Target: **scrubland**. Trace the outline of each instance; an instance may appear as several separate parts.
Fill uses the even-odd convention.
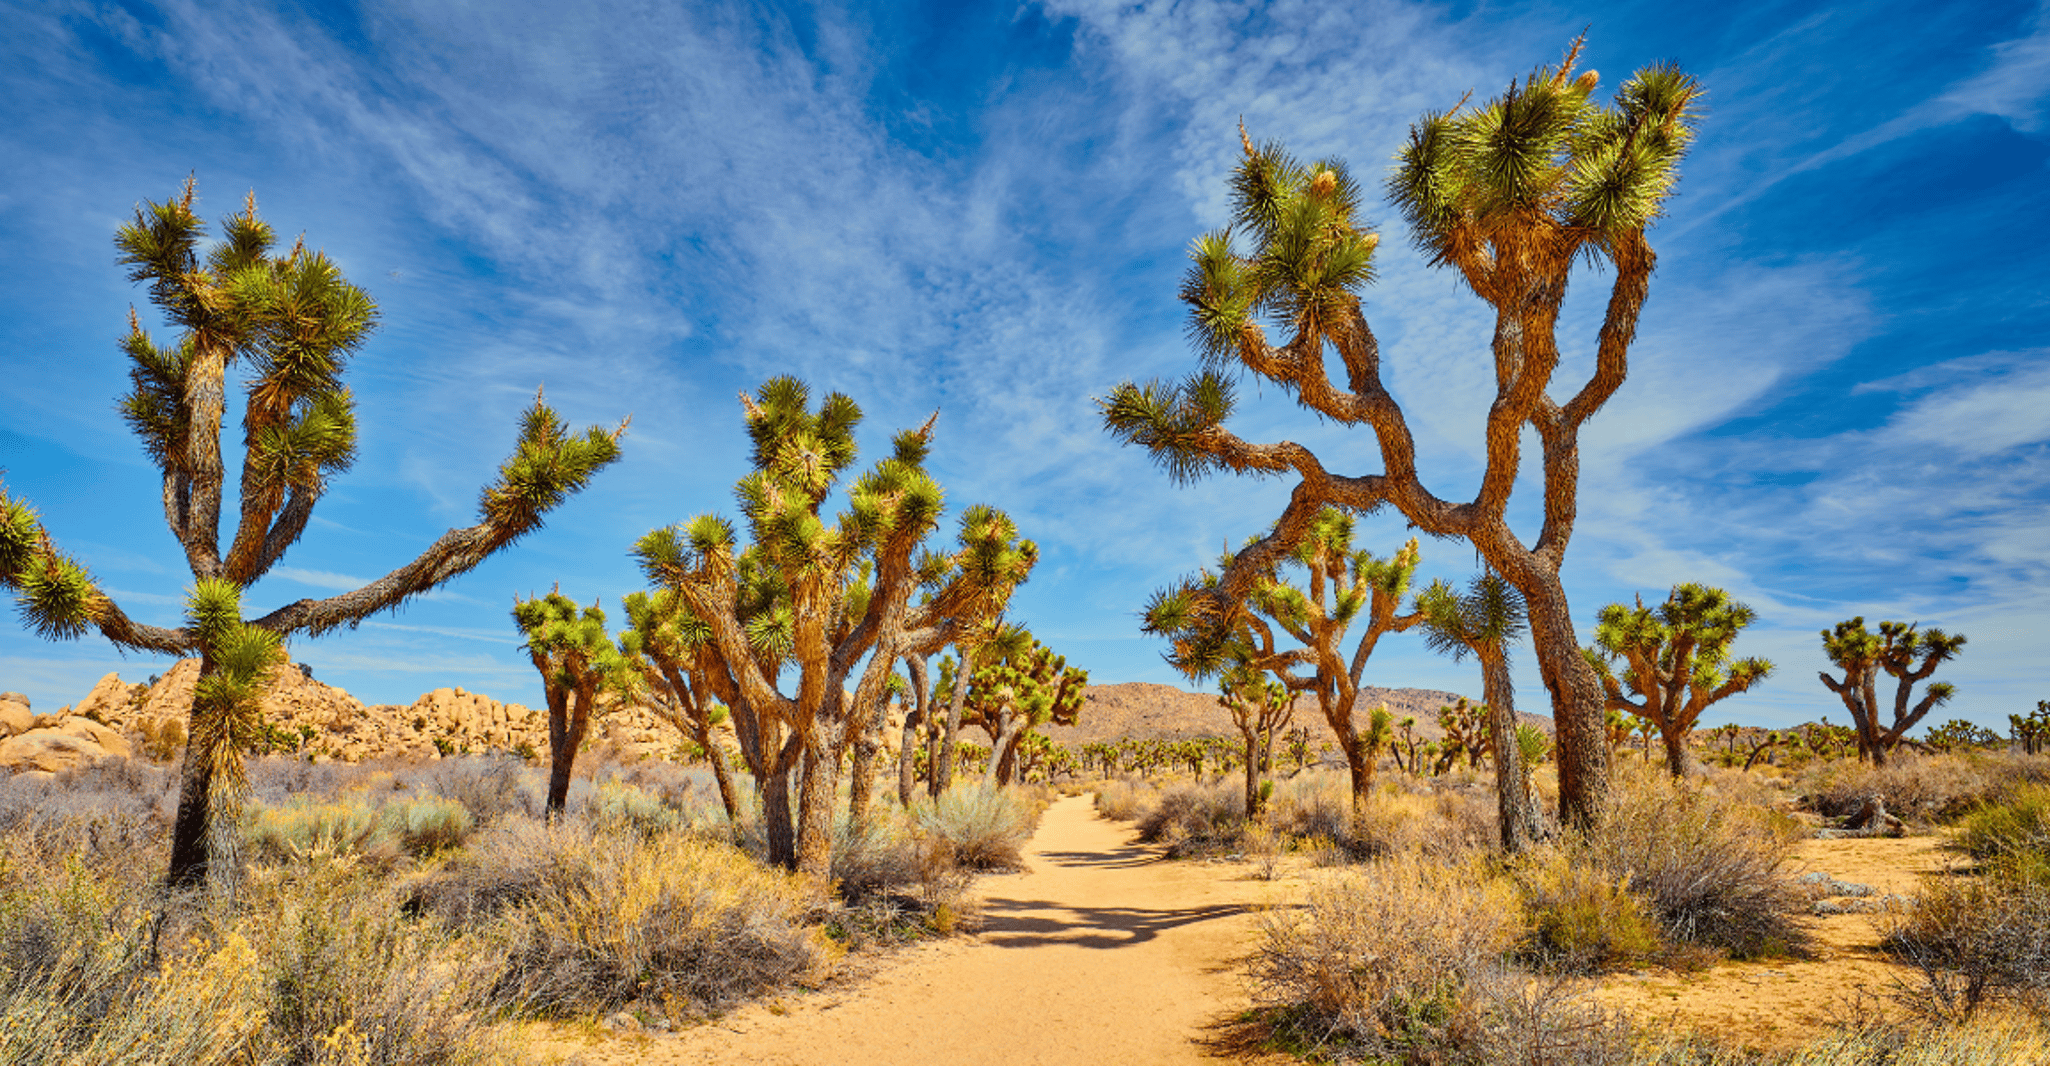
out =
[[[513,759],[475,756],[427,764],[353,767],[261,758],[252,762],[234,875],[214,877],[207,889],[168,897],[160,889],[176,783],[170,770],[142,761],[118,761],[48,779],[0,778],[0,1063],[92,1066],[139,1064],[490,1064],[528,1061],[515,1034],[526,1019],[661,1029],[704,1018],[771,991],[828,980],[848,955],[954,929],[973,873],[1014,864],[1043,804],[1029,791],[958,790],[931,802],[838,826],[831,886],[765,865],[757,827],[727,822],[707,774],[664,763],[595,766],[574,788],[568,814],[551,824],[540,818],[543,775]]]
[[[1624,756],[1606,818],[1589,834],[1548,827],[1540,844],[1513,857],[1499,850],[1492,781],[1467,770],[1436,777],[1386,774],[1370,804],[1354,819],[1343,774],[1312,771],[1276,782],[1266,812],[1249,823],[1239,781],[1117,779],[1094,786],[1100,814],[1134,821],[1140,836],[1177,857],[1245,860],[1252,877],[1302,880],[1298,905],[1276,907],[1264,917],[1245,972],[1253,1007],[1242,1020],[1268,1045],[1320,1060],[1413,1064],[1720,1064],[2050,1063],[2050,1037],[2040,1020],[2050,1011],[2050,758],[1977,753],[1900,757],[1882,769],[1844,759],[1756,773],[1710,766],[1677,783],[1659,765]],[[1824,1006],[1834,1023],[1788,1044],[1635,1016],[1598,992],[1608,983],[1664,973],[1710,988],[1719,969],[1733,967],[1752,985],[1778,967],[1833,964],[1841,950],[1822,923],[1866,923],[1888,976],[1881,985]],[[1909,891],[1886,895],[1808,868],[1798,854],[1823,829],[1877,797],[1905,821],[1905,832],[1931,834],[1949,860]]]

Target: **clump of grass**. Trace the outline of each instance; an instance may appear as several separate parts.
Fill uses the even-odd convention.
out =
[[[1513,889],[1470,864],[1447,864],[1411,853],[1325,875],[1313,885],[1301,911],[1274,912],[1263,919],[1252,969],[1254,997],[1285,1040],[1315,1053],[1393,1063],[1496,1062],[1619,1063],[1629,1046],[1625,1029],[1597,1008],[1555,986],[1536,987],[1504,966],[1503,958],[1522,935]]]
[[[279,863],[355,855],[374,866],[388,867],[402,855],[424,856],[463,845],[475,830],[475,822],[468,809],[456,801],[434,796],[399,796],[378,805],[355,793],[333,801],[295,801],[274,807],[253,804],[245,810],[243,832],[245,853],[255,861]]]
[[[1998,865],[1983,876],[1960,875],[1930,879],[1918,888],[1910,909],[1889,921],[1882,948],[1917,969],[1921,983],[1903,988],[1897,999],[1914,1011],[1939,1021],[1955,1021],[1973,1016],[1987,1002],[2004,999],[2018,1002],[2040,1012],[2050,1009],[2050,883],[2011,874]]]
[[[1989,760],[1955,755],[1924,756],[1904,751],[1895,754],[1885,766],[1875,766],[1859,760],[1840,760],[1818,765],[1806,780],[1808,806],[1828,818],[1855,815],[1869,797],[1878,796],[1889,813],[1908,821],[1926,825],[1954,819],[2001,788],[2004,777]]]
[[[2003,1066],[2050,1061],[2050,1035],[2039,1022],[2013,1018],[1997,1019],[1982,1018],[1963,1024],[1904,1024],[1862,1019],[1788,1051],[1767,1055],[1727,1048],[1692,1037],[1667,1040],[1645,1048],[1630,1060],[1630,1066]]]
[[[1106,782],[1096,790],[1094,804],[1095,808],[1101,817],[1114,821],[1132,821],[1137,819],[1150,804],[1156,790],[1150,784],[1129,778]]]
[[[601,832],[619,832],[645,837],[676,831],[686,827],[690,820],[686,812],[657,794],[612,777],[596,785],[586,801],[585,812],[594,827]]]
[[[1585,863],[1568,849],[1544,849],[1515,868],[1515,879],[1523,898],[1526,933],[1518,953],[1545,968],[1570,973],[1588,973],[1635,965],[1660,955],[1664,946],[1656,920],[1642,898],[1630,891],[1628,878],[1615,876],[1600,867]]]
[[[762,867],[736,847],[673,835],[641,839],[601,837],[564,829],[510,841],[502,837],[494,851],[501,855],[512,846],[545,852],[520,857],[520,867],[543,884],[509,887],[501,879],[473,887],[473,897],[495,897],[505,905],[499,920],[507,965],[492,998],[502,1006],[521,1013],[548,1016],[590,1015],[637,1003],[672,1016],[701,1016],[799,978],[824,963],[823,944],[809,923],[824,904],[801,879]],[[486,860],[468,866],[456,876],[475,876]]]
[[[1166,844],[1168,856],[1177,857],[1238,849],[1245,822],[1243,790],[1234,783],[1219,782],[1208,785],[1194,784],[1173,784],[1162,790],[1153,804],[1140,815],[1137,826],[1139,838],[1142,842]]]
[[[2050,784],[2023,784],[1999,799],[1982,803],[1962,818],[1957,833],[1945,846],[1974,859],[2003,876],[2031,881],[2050,888]]]
[[[954,788],[933,800],[916,804],[911,813],[917,831],[934,844],[938,859],[956,867],[971,870],[1008,870],[1022,867],[1022,849],[1034,830],[1038,813],[1021,797],[1009,790],[970,785]]]
[[[1609,809],[1593,834],[1577,843],[1575,861],[1627,882],[1630,891],[1643,898],[1667,938],[1748,958],[1806,952],[1810,939],[1805,918],[1809,902],[1790,866],[1796,837],[1767,813],[1711,794],[1674,786],[1648,776],[1622,780]]]

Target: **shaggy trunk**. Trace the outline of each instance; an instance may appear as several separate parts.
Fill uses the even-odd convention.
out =
[[[1566,596],[1555,572],[1546,572],[1539,581],[1516,583],[1525,599],[1536,658],[1554,710],[1555,746],[1560,791],[1560,817],[1562,824],[1586,829],[1598,820],[1611,783],[1604,731],[1604,697],[1597,675],[1585,659],[1572,625]],[[1497,568],[1506,578],[1516,571]]]
[[[188,739],[182,766],[179,800],[173,831],[167,886],[173,889],[197,887],[206,877],[210,856],[208,840],[211,816],[212,757],[197,740],[204,735],[196,703],[191,711]],[[200,676],[202,680],[214,676],[217,670],[210,653],[202,653]]]
[[[1362,738],[1354,734],[1344,739],[1342,746],[1347,759],[1351,785],[1351,801],[1354,818],[1359,818],[1364,812],[1373,792],[1377,769],[1373,755]]]
[[[839,759],[832,747],[820,742],[816,735],[821,726],[815,722],[806,741],[802,767],[795,868],[819,884],[824,884],[831,876],[833,810]]]
[[[740,818],[740,806],[736,788],[720,747],[713,741],[708,728],[700,737],[700,743],[707,755],[707,759],[712,769],[722,802],[730,824],[738,825]]]
[[[1258,817],[1260,813],[1260,780],[1263,767],[1259,742],[1259,730],[1249,726],[1241,726],[1245,758],[1245,813],[1249,821]]]
[[[852,749],[850,764],[850,792],[849,809],[850,821],[858,823],[865,818],[872,799],[875,758],[880,746],[872,731],[864,730]]]
[[[1690,746],[1686,742],[1686,735],[1677,729],[1661,733],[1666,751],[1667,766],[1670,774],[1676,781],[1685,777],[1692,769],[1692,759]]]
[[[936,797],[942,794],[952,785],[957,753],[957,738],[963,714],[963,709],[969,685],[970,672],[967,650],[956,647],[961,653],[961,665],[957,672],[936,760],[931,794]]]
[[[1513,704],[1513,688],[1506,654],[1498,647],[1479,649],[1484,675],[1484,695],[1490,711],[1489,720],[1490,736],[1495,756],[1501,842],[1505,852],[1514,854],[1525,850],[1533,841],[1536,818],[1531,798],[1525,786],[1526,774],[1516,734],[1516,716]]]
[[[589,700],[583,692],[550,692],[547,697],[550,717],[550,775],[545,808],[547,821],[555,821],[564,813],[567,794],[572,778],[574,760],[587,734],[589,722]]]
[[[757,780],[761,799],[764,837],[767,847],[767,863],[790,870],[796,867],[795,839],[790,801],[790,772],[786,765]]]
[[[1009,784],[1013,765],[1014,754],[1013,747],[1021,734],[1022,715],[1004,715],[998,734],[992,739],[992,745],[983,776],[985,786],[993,784],[999,786]]]
[[[899,749],[898,794],[900,805],[908,810],[912,803],[912,797],[916,782],[916,755],[921,742],[921,734],[928,719],[929,693],[924,657],[906,655],[903,659],[910,677],[916,705],[906,715]]]

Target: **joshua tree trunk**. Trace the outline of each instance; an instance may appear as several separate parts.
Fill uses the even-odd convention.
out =
[[[1506,654],[1499,646],[1477,648],[1482,661],[1485,697],[1490,710],[1489,729],[1495,756],[1501,841],[1504,851],[1512,854],[1525,850],[1534,837],[1535,815],[1530,796],[1525,787],[1525,772],[1516,733],[1516,715],[1513,705],[1513,686]]]
[[[1560,786],[1560,818],[1565,824],[1581,827],[1590,826],[1601,816],[1600,805],[1610,791],[1610,770],[1604,734],[1605,698],[1595,671],[1587,662],[1573,628],[1565,593],[1555,571],[1539,570],[1536,581],[1520,582],[1508,571],[1502,571],[1525,597],[1534,650],[1543,681],[1550,695],[1555,718],[1555,747]]]
[[[168,886],[174,889],[194,888],[206,877],[209,855],[208,836],[211,820],[211,787],[212,755],[199,740],[202,735],[195,702],[182,765],[179,801],[173,831]],[[200,679],[204,681],[216,672],[211,654],[202,653]]]
[[[1014,756],[1013,749],[1021,733],[1022,714],[1005,714],[998,733],[992,739],[992,745],[983,776],[983,784],[1000,786],[1008,784]]]
[[[911,806],[913,793],[916,783],[916,757],[927,722],[930,696],[924,657],[907,655],[903,659],[910,677],[915,703],[913,708],[906,715],[899,750],[898,783],[898,796],[901,806],[907,809]]]
[[[1260,784],[1263,767],[1258,728],[1243,724],[1240,728],[1244,746],[1245,807],[1246,817],[1251,820],[1260,816]]]
[[[957,740],[970,681],[969,649],[957,646],[960,662],[940,741],[940,749],[936,754],[934,775],[931,794],[936,797],[943,793],[952,785],[957,754]]]
[[[721,798],[723,806],[730,823],[737,824],[740,818],[740,809],[738,796],[731,772],[720,748],[707,730],[699,742],[706,752]]]
[[[799,799],[799,815],[796,845],[796,870],[823,884],[829,879],[831,870],[833,813],[839,759],[836,749],[814,737],[807,737],[802,763],[802,780]]]
[[[758,779],[768,864],[794,869],[796,862],[796,853],[790,797],[790,775],[788,767],[782,767],[767,775]]]
[[[567,793],[572,779],[574,759],[586,736],[589,722],[589,707],[582,692],[564,692],[557,690],[549,694],[550,730],[550,776],[545,808],[548,821],[554,821],[564,813]]]
[[[1686,742],[1686,735],[1677,731],[1662,733],[1669,773],[1676,781],[1684,777],[1692,770],[1692,759],[1690,746]]]
[[[1355,733],[1341,739],[1341,745],[1347,759],[1351,786],[1351,801],[1353,817],[1357,819],[1363,814],[1371,797],[1375,784],[1377,767],[1372,753],[1363,739]]]

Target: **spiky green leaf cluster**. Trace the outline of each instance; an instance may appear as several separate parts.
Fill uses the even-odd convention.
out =
[[[1609,669],[1609,661],[1618,658],[1654,664],[1659,675],[1670,676],[1699,692],[1710,693],[1730,684],[1740,691],[1768,677],[1774,668],[1771,662],[1762,658],[1737,659],[1729,649],[1741,630],[1754,622],[1757,614],[1723,590],[1691,582],[1674,586],[1667,600],[1652,608],[1611,603],[1598,614],[1595,646],[1609,658],[1596,660],[1600,669]],[[1652,684],[1632,666],[1621,674],[1622,685],[1642,695]]]
[[[584,608],[556,590],[544,596],[516,601],[511,615],[526,640],[522,646],[535,660],[549,686],[564,690],[585,689],[632,693],[640,684],[640,673],[607,634],[605,613],[596,601]]]
[[[611,432],[592,426],[581,436],[573,435],[554,410],[548,407],[538,393],[534,405],[525,412],[514,452],[499,468],[498,478],[480,494],[479,514],[482,521],[514,537],[538,527],[547,512],[586,486],[594,474],[620,457],[618,438],[624,427]]]
[[[1416,596],[1416,608],[1421,617],[1426,643],[1433,652],[1450,655],[1456,662],[1485,645],[1503,647],[1519,639],[1527,629],[1527,617],[1522,596],[1512,585],[1490,570],[1472,578],[1463,594],[1443,579],[1435,580]]]
[[[1693,138],[1701,94],[1699,83],[1670,63],[1640,69],[1605,106],[1594,99],[1597,76],[1573,72],[1579,41],[1558,67],[1542,67],[1481,106],[1425,115],[1412,129],[1387,182],[1387,193],[1411,226],[1414,241],[1435,265],[1458,265],[1472,280],[1482,262],[1518,269],[1561,266],[1580,254],[1613,254],[1658,217],[1677,180],[1679,164]]]
[[[1209,370],[1172,385],[1154,380],[1141,385],[1125,382],[1116,387],[1108,398],[1098,402],[1107,429],[1122,443],[1143,446],[1176,483],[1189,483],[1225,466],[1223,461],[1200,445],[1204,435],[1217,429],[1230,417],[1235,401],[1231,383],[1222,373]]]
[[[82,635],[93,621],[104,597],[84,564],[56,550],[29,502],[12,497],[0,484],[0,587],[15,591],[18,612],[26,625],[45,639],[74,639]]]

